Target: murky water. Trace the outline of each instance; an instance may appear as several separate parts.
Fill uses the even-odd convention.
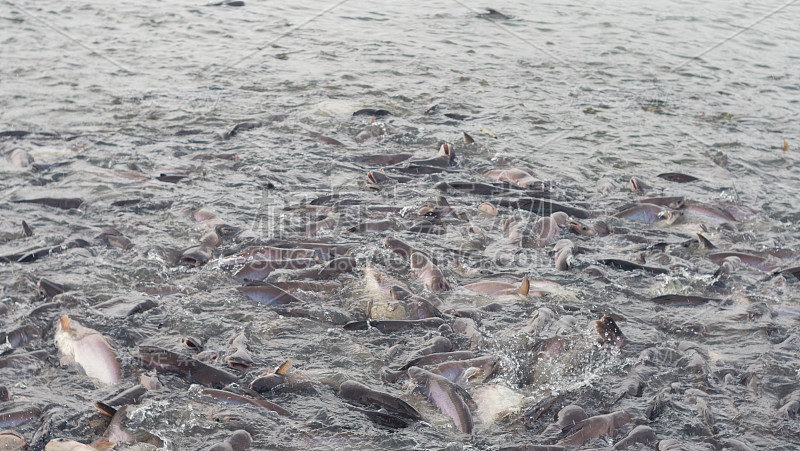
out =
[[[8,355],[45,350],[46,359],[0,368],[0,382],[14,397],[0,406],[3,412],[34,406],[45,413],[13,428],[40,450],[47,439],[61,437],[88,443],[102,436],[105,423],[92,404],[133,385],[147,368],[132,357],[141,344],[191,354],[180,341],[192,335],[223,356],[211,365],[223,368],[230,339],[244,331],[255,365],[237,375],[243,388],[258,374],[291,358],[293,377],[309,381],[311,389],[275,389],[265,397],[295,414],[288,419],[255,407],[221,403],[178,374],[158,373],[163,386],[129,409],[130,427],[148,429],[173,449],[201,449],[243,428],[253,433],[253,449],[458,449],[558,443],[566,433],[545,431],[561,407],[576,403],[590,416],[626,410],[634,417],[611,436],[589,439],[585,447],[610,447],[637,424],[651,426],[659,440],[676,439],[700,447],[731,446],[731,438],[755,448],[793,449],[800,445],[798,415],[785,407],[800,401],[800,307],[795,276],[772,272],[797,265],[800,178],[798,170],[798,8],[793,5],[768,15],[784,3],[671,2],[648,5],[619,2],[522,6],[508,1],[491,5],[511,18],[483,18],[460,2],[438,1],[407,5],[352,1],[340,3],[294,2],[288,5],[247,1],[243,7],[151,2],[3,2],[0,11],[0,131],[30,131],[2,136],[0,256],[84,241],[89,243],[24,262],[0,262],[3,304],[0,331],[32,326],[39,332]],[[233,289],[244,284],[220,259],[249,245],[301,240],[352,243],[356,269],[330,277],[336,288],[293,293],[312,310],[304,318],[258,304]],[[491,182],[485,171],[520,167],[548,184],[551,201],[591,211],[587,224],[608,223],[615,233],[588,238],[564,231],[575,246],[573,268],[559,272],[548,250],[510,244],[503,232],[503,221],[514,215],[531,222],[552,210],[519,211],[500,204],[497,218],[477,213],[479,203],[533,197],[526,192],[485,195],[436,188],[440,182]],[[463,434],[404,377],[392,383],[381,378],[382,367],[399,367],[422,346],[443,334],[458,348],[499,358],[499,369],[488,381],[464,384],[471,395],[502,410],[495,419],[483,403],[471,435]],[[363,272],[368,265],[401,281],[448,314],[500,303],[501,309],[481,310],[477,337],[434,327],[391,333],[343,330],[344,321],[365,319],[370,299]],[[114,345],[124,377],[120,385],[99,387],[73,366],[61,366],[53,338],[55,320],[63,313],[104,334]],[[403,398],[425,418],[398,430],[378,425],[337,396],[336,387],[348,378]],[[457,159],[441,173],[397,174],[410,180],[369,186],[360,155],[412,153],[415,160],[433,158],[443,141],[451,144]],[[675,223],[643,224],[612,216],[629,201],[682,195],[688,203],[724,208],[736,217],[727,224],[686,208]],[[392,236],[434,256],[453,290],[431,293],[400,258],[381,244]],[[488,297],[462,288],[483,278],[517,284],[523,276],[561,284],[544,297]],[[213,250],[213,260],[197,268],[176,264],[178,256],[221,222],[241,229]],[[724,280],[713,276],[719,266],[706,255],[726,251],[746,252],[769,261],[758,268],[740,262]],[[614,316],[628,342],[621,349],[598,346],[592,322],[605,314]],[[52,310],[29,315],[46,302],[35,286],[41,277],[70,287]],[[456,214],[451,218],[419,217],[417,209],[443,194]],[[155,300],[158,306],[132,315],[100,305],[109,300]],[[717,299],[698,305],[659,305],[651,299],[669,293]],[[67,210],[16,201],[43,197],[83,199],[80,207]],[[567,344],[563,353],[535,362],[537,342],[555,337]],[[597,263],[604,258],[621,259],[668,271],[624,270]],[[96,237],[112,226],[134,245],[126,251]],[[562,321],[537,330],[528,323],[548,307]],[[391,229],[373,233],[348,230],[360,223],[393,220]],[[10,157],[17,148],[30,154],[35,165],[21,168]],[[698,181],[680,184],[656,176],[673,172],[693,175]],[[409,228],[428,219],[442,234],[413,233]],[[717,249],[685,245],[701,231]],[[352,116],[361,108],[388,109],[390,116]],[[639,195],[627,187],[631,176],[651,186]],[[374,119],[382,135],[356,140]],[[327,218],[335,220],[308,238],[308,225]],[[267,280],[286,281],[296,273],[278,270]],[[540,418],[534,406],[553,401]],[[477,142],[465,144],[460,133],[467,132]]]

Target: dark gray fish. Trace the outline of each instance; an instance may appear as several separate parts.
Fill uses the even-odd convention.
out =
[[[158,306],[156,302],[149,297],[130,298],[123,297],[119,298],[113,298],[105,302],[95,305],[95,308],[102,311],[108,315],[114,317],[127,317],[150,310]]]
[[[412,423],[407,419],[377,410],[373,410],[361,409],[347,404],[348,409],[364,414],[372,421],[380,425],[394,429],[406,428]]]
[[[351,116],[364,116],[381,117],[386,116],[392,114],[388,110],[380,109],[365,108],[355,111]]]
[[[145,365],[158,370],[172,372],[176,373],[197,383],[208,386],[222,386],[238,381],[237,376],[226,371],[213,367],[193,358],[160,348],[152,346],[140,346],[134,357]]]
[[[390,394],[372,389],[356,381],[349,380],[342,383],[339,390],[339,396],[345,399],[366,405],[374,405],[414,420],[420,420],[423,418],[416,409],[401,399]]]
[[[471,413],[466,401],[471,399],[465,390],[441,376],[432,373],[416,366],[412,366],[408,371],[408,375],[416,384],[422,393],[428,398],[430,402],[437,406],[441,412],[453,419],[456,427],[460,432],[467,434],[471,434],[473,429],[473,421]]]
[[[647,266],[619,259],[600,259],[596,261],[601,264],[623,270],[630,271],[641,270],[655,274],[669,274],[669,269]]]
[[[244,1],[238,0],[231,0],[233,1],[220,2],[209,4],[205,6],[224,6],[237,7],[241,7],[245,5]]]
[[[419,327],[426,328],[437,328],[445,323],[443,319],[435,317],[416,320],[379,320],[353,321],[344,325],[344,329],[352,331],[357,330],[367,330],[370,328],[375,328],[383,333],[391,333]]]
[[[238,271],[234,275],[235,278],[245,281],[262,281],[274,271],[280,269],[285,269],[289,270],[296,269],[305,269],[313,266],[318,262],[314,259],[288,259],[284,260],[255,261],[247,263]]]
[[[189,177],[185,175],[173,174],[167,174],[161,173],[160,175],[156,177],[156,179],[162,182],[171,183],[177,183],[181,180]]]
[[[681,173],[663,173],[656,176],[658,177],[672,182],[679,183],[687,183],[699,180],[699,179],[693,176]]]
[[[0,356],[0,369],[6,368],[23,369],[30,369],[41,368],[49,354],[43,350],[34,351],[25,353],[14,352]]]
[[[82,199],[78,198],[37,198],[33,199],[29,199],[13,201],[16,203],[34,203],[62,209],[72,209],[77,208],[83,203]]]
[[[29,263],[34,262],[46,256],[63,252],[67,249],[88,247],[90,243],[82,239],[76,239],[67,243],[52,247],[35,249],[26,251],[19,253],[0,256],[0,262],[8,262]]]
[[[326,144],[342,147],[345,147],[345,145],[339,141],[333,138],[328,137],[316,132],[309,132],[309,136],[317,140]]]
[[[31,325],[24,325],[10,331],[0,333],[0,349],[13,349],[27,346],[31,342],[41,336],[41,331],[38,327]]]
[[[131,249],[133,247],[133,243],[120,232],[113,228],[106,228],[97,238],[99,239],[111,247],[115,247],[120,249],[127,250]]]
[[[117,407],[129,404],[139,404],[148,391],[143,385],[136,385],[128,389],[127,389],[108,399],[103,402],[105,404],[112,407]]]
[[[631,413],[624,411],[618,411],[607,414],[591,417],[564,428],[563,432],[569,434],[557,444],[571,446],[581,446],[591,439],[605,435],[613,438],[615,431],[631,421],[633,417]]]
[[[21,224],[23,231],[23,235],[27,237],[28,237],[32,236],[33,232],[29,225],[23,220]]]
[[[300,304],[303,302],[285,291],[272,284],[266,283],[266,284],[255,286],[248,286],[236,287],[236,290],[253,300],[261,304],[270,306],[279,305],[284,305],[292,303],[296,303]]]
[[[704,297],[702,296],[694,296],[684,295],[670,294],[656,297],[651,299],[651,301],[661,305],[688,306],[693,306],[702,305],[711,302],[718,302],[722,299]]]
[[[582,219],[587,219],[597,214],[581,208],[556,203],[546,199],[532,198],[521,198],[516,200],[510,199],[502,199],[497,202],[498,205],[505,207],[536,212],[545,212],[551,214],[555,212],[562,212],[572,217]]]
[[[510,20],[512,17],[490,8],[487,8],[487,13],[480,13],[476,16],[480,18],[499,20]]]
[[[192,160],[239,160],[239,155],[233,152],[228,153],[204,154],[197,154],[191,157]]]
[[[649,445],[656,441],[656,433],[651,427],[644,425],[639,425],[634,428],[622,439],[614,445],[613,449],[618,450],[626,449],[636,444]]]
[[[10,400],[11,399],[11,395],[8,389],[4,386],[0,386],[0,402],[6,402]]]
[[[222,137],[223,140],[227,140],[235,136],[240,132],[257,128],[263,126],[263,122],[246,122],[237,124],[230,130],[225,133]]]
[[[63,284],[60,284],[41,277],[37,283],[37,289],[40,294],[46,298],[51,298],[59,294],[69,291],[69,287]]]
[[[395,165],[411,158],[412,154],[408,153],[400,153],[398,154],[382,154],[368,155],[357,157],[354,161],[370,165],[387,166]]]
[[[265,399],[254,398],[248,397],[227,391],[209,388],[203,388],[202,393],[218,400],[236,404],[248,404],[264,408],[273,411],[282,416],[292,416],[291,412]]]

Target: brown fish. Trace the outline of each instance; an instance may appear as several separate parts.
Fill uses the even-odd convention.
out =
[[[145,365],[159,370],[177,373],[197,383],[208,386],[223,386],[237,381],[239,379],[235,375],[223,370],[213,367],[193,358],[181,355],[165,349],[152,346],[140,346],[134,357]]]

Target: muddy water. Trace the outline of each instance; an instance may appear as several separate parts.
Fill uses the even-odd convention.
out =
[[[224,357],[231,339],[243,331],[255,364],[238,375],[241,386],[290,358],[293,376],[310,380],[311,390],[279,389],[266,396],[295,415],[288,418],[211,399],[180,375],[158,373],[164,387],[130,408],[131,423],[163,438],[168,449],[200,449],[243,428],[253,433],[254,449],[479,448],[560,441],[564,434],[542,433],[562,405],[578,404],[591,416],[625,410],[635,417],[612,437],[593,438],[586,447],[610,446],[637,424],[648,424],[658,436],[712,447],[734,438],[754,448],[792,449],[798,445],[798,417],[781,413],[800,383],[797,280],[774,270],[797,266],[798,232],[797,106],[798,78],[797,8],[786,7],[729,40],[723,41],[782,5],[683,2],[641,6],[619,1],[593,4],[492,5],[510,19],[488,19],[456,2],[440,1],[416,5],[294,2],[290,6],[248,2],[242,7],[150,2],[2,4],[0,35],[0,130],[32,132],[2,136],[0,256],[84,241],[88,243],[22,263],[0,263],[3,304],[0,331],[33,325],[40,333],[12,352],[46,350],[47,359],[0,370],[0,382],[14,395],[3,411],[36,406],[46,414],[14,428],[30,441],[35,433],[89,442],[101,436],[104,424],[92,404],[136,383],[145,367],[132,357],[139,345],[158,346],[190,355],[180,340],[192,335]],[[283,315],[234,291],[243,282],[219,258],[251,244],[303,240],[354,243],[355,270],[334,277],[338,289],[294,293],[315,310],[306,317]],[[550,199],[594,212],[587,223],[607,222],[616,232],[603,238],[564,234],[577,245],[571,270],[558,272],[548,251],[509,244],[502,223],[514,214],[530,223],[551,210],[518,211],[500,205],[497,218],[478,215],[478,204],[527,195],[481,195],[435,189],[437,182],[494,182],[483,175],[489,169],[517,167],[550,184]],[[489,381],[466,385],[475,398],[495,384],[510,389],[513,400],[496,420],[476,416],[474,434],[464,435],[404,378],[390,384],[381,378],[382,367],[397,367],[430,339],[444,334],[459,348],[500,358],[499,370]],[[363,320],[372,295],[365,290],[364,269],[369,265],[398,279],[448,313],[498,302],[502,309],[482,313],[477,344],[457,332],[420,329],[396,333],[343,330],[345,320]],[[119,387],[98,387],[73,366],[61,366],[53,338],[55,318],[65,313],[106,336],[115,347],[124,378]],[[349,378],[396,395],[418,408],[426,420],[396,431],[377,425],[337,397],[336,386]],[[433,158],[443,141],[452,144],[457,160],[444,172],[409,176],[409,182],[369,187],[359,155],[411,153],[415,159]],[[641,224],[612,216],[628,203],[654,196],[683,196],[689,204],[724,207],[737,214],[731,228],[689,209],[674,223]],[[389,235],[434,255],[453,291],[431,293],[381,241]],[[523,275],[561,284],[544,297],[490,299],[462,287],[486,278],[517,284]],[[178,255],[221,222],[242,231],[224,240],[204,266],[176,265]],[[458,215],[439,223],[441,234],[414,233],[418,209],[443,194]],[[739,264],[723,282],[712,276],[718,267],[706,254],[734,250],[769,259],[768,268]],[[597,346],[592,321],[613,314],[628,341],[622,349]],[[55,309],[31,319],[30,312],[46,302],[35,287],[41,277],[69,286]],[[536,342],[559,335],[569,344],[565,353],[534,363]],[[111,299],[155,301],[156,307],[130,315],[98,306]],[[529,316],[548,307],[567,327],[530,331]],[[694,295],[717,299],[701,305],[659,305],[651,299],[664,294]],[[392,115],[373,118],[381,136],[355,140],[373,119],[351,114],[362,108],[386,109]],[[14,201],[46,197],[83,199],[80,207],[68,210]],[[669,270],[664,274],[598,265],[606,257]],[[116,229],[134,245],[122,250],[97,238],[108,226]],[[368,233],[347,231],[356,224],[394,220],[391,230]],[[20,168],[9,159],[15,148],[29,153],[36,165]],[[718,248],[711,251],[687,244],[699,230]],[[700,180],[679,184],[656,176],[668,172],[686,173]],[[620,395],[635,374],[645,381],[632,395]],[[651,186],[642,195],[629,191],[631,176]],[[327,218],[335,220],[307,238],[308,225]],[[647,417],[656,396],[666,399],[662,413]],[[531,407],[555,399],[542,417]],[[289,280],[293,274],[279,270],[270,280]],[[196,160],[198,154],[231,157]],[[465,145],[464,130],[477,142]],[[34,231],[24,235],[22,220]]]

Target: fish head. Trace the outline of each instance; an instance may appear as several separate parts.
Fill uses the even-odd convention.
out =
[[[594,228],[575,220],[571,220],[568,224],[569,229],[573,232],[579,235],[584,236],[596,236],[597,234]]]

